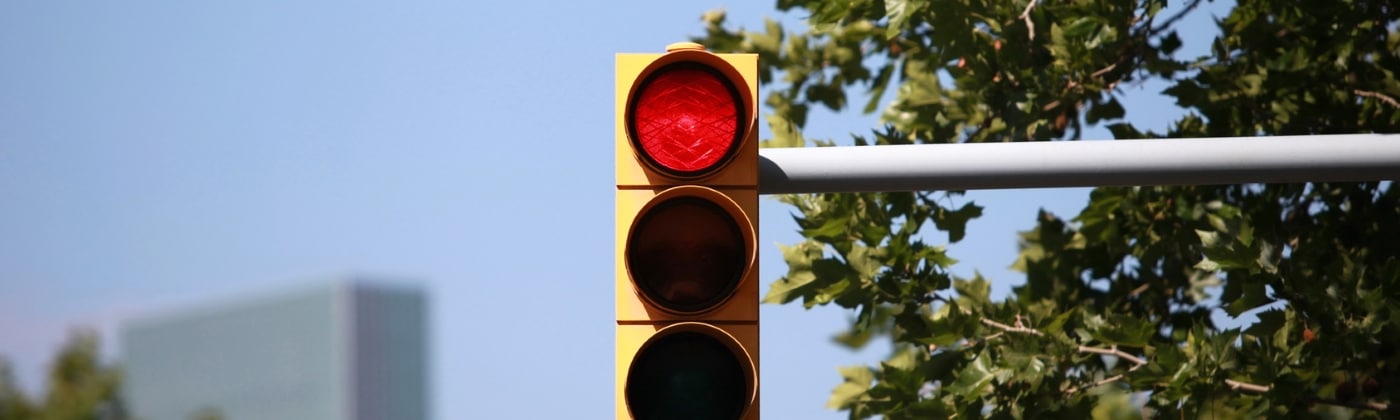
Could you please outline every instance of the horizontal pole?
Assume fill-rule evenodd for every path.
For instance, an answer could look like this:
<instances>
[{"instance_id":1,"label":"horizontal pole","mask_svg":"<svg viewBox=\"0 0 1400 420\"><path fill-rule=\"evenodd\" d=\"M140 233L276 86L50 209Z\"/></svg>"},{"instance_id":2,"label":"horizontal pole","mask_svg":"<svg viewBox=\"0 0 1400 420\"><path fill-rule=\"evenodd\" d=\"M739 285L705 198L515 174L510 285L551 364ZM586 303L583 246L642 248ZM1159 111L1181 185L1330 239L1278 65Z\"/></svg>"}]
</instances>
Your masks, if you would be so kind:
<instances>
[{"instance_id":1,"label":"horizontal pole","mask_svg":"<svg viewBox=\"0 0 1400 420\"><path fill-rule=\"evenodd\" d=\"M1092 141L857 146L760 149L760 194L996 189L1066 187L1154 185L1190 185L1400 180L1400 135L1376 134Z\"/></svg>"}]
</instances>

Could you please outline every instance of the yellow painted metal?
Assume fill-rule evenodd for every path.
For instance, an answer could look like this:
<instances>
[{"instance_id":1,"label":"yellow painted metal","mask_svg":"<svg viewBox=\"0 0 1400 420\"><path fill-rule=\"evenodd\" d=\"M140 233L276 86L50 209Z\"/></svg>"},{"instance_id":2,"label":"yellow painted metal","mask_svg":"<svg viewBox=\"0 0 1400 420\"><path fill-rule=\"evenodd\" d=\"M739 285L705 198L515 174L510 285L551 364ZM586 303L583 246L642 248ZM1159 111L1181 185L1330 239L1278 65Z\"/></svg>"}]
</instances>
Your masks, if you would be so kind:
<instances>
[{"instance_id":1,"label":"yellow painted metal","mask_svg":"<svg viewBox=\"0 0 1400 420\"><path fill-rule=\"evenodd\" d=\"M759 418L759 358L758 217L757 54L711 54L693 42L669 45L665 54L616 54L615 134L616 198L615 217L616 397L616 419L631 419L626 400L626 382L633 358L651 340L658 336L679 331L693 331L709 335L729 344L741 360L746 360L751 401L741 419L755 420ZM733 295L713 309L700 313L675 313L659 308L638 292L630 276L626 262L627 240L638 216L657 203L680 196L699 197L718 204L738 220L747 246L749 263ZM745 132L737 151L728 163L712 173L692 178L677 178L651 168L634 152L625 122L631 97L638 86L650 73L668 65L680 62L692 62L708 66L720 72L738 88L744 110L742 126Z\"/></svg>"},{"instance_id":2,"label":"yellow painted metal","mask_svg":"<svg viewBox=\"0 0 1400 420\"><path fill-rule=\"evenodd\" d=\"M681 50L704 50L704 47L700 44L692 42L678 42L667 45L666 50L667 52L671 52Z\"/></svg>"}]
</instances>

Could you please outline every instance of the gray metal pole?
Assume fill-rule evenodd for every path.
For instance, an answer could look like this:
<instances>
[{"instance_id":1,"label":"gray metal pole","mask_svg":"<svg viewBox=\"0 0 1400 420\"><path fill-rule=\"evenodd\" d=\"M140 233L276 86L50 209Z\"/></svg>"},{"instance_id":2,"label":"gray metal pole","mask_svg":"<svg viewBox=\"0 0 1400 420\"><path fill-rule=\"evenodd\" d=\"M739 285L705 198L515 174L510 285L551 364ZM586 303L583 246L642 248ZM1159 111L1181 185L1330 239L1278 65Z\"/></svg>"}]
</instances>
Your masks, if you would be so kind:
<instances>
[{"instance_id":1,"label":"gray metal pole","mask_svg":"<svg viewBox=\"0 0 1400 420\"><path fill-rule=\"evenodd\" d=\"M985 189L1149 185L1187 185L1387 180L1400 179L1400 135L1360 134L1334 135L1183 139L870 146L760 149L760 194Z\"/></svg>"}]
</instances>

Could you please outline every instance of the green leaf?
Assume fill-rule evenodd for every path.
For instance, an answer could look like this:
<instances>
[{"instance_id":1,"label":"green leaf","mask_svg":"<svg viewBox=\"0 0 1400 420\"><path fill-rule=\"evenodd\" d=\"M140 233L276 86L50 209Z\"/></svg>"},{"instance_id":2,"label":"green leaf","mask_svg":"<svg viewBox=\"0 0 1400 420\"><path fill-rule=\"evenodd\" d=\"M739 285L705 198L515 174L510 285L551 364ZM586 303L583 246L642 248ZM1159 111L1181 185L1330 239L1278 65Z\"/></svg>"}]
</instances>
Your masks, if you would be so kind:
<instances>
[{"instance_id":1,"label":"green leaf","mask_svg":"<svg viewBox=\"0 0 1400 420\"><path fill-rule=\"evenodd\" d=\"M823 258L812 261L811 272L815 275L816 279L807 285L816 288L813 293L804 296L804 306L809 308L816 305L827 304L837 299L840 295L851 287L852 283L848 275L850 268L840 261L830 258Z\"/></svg>"},{"instance_id":2,"label":"green leaf","mask_svg":"<svg viewBox=\"0 0 1400 420\"><path fill-rule=\"evenodd\" d=\"M1109 101L1092 106L1086 114L1086 122L1090 124L1095 124L1102 120L1111 120L1123 118L1126 112L1116 98L1110 98Z\"/></svg>"},{"instance_id":3,"label":"green leaf","mask_svg":"<svg viewBox=\"0 0 1400 420\"><path fill-rule=\"evenodd\" d=\"M1146 137L1129 123L1116 123L1107 125L1106 128L1113 134L1115 139L1138 139Z\"/></svg>"},{"instance_id":4,"label":"green leaf","mask_svg":"<svg viewBox=\"0 0 1400 420\"><path fill-rule=\"evenodd\" d=\"M1273 300L1268 298L1264 282L1260 281L1257 277L1238 276L1241 278L1231 278L1230 282L1241 282L1242 284L1240 288L1242 295L1225 305L1225 310L1231 317L1236 317L1244 312L1273 302Z\"/></svg>"},{"instance_id":5,"label":"green leaf","mask_svg":"<svg viewBox=\"0 0 1400 420\"><path fill-rule=\"evenodd\" d=\"M875 78L871 82L870 98L868 100L862 111L863 113L868 114L873 112L877 109L882 98L889 85L890 80L894 72L895 67L890 65L886 65L881 67Z\"/></svg>"},{"instance_id":6,"label":"green leaf","mask_svg":"<svg viewBox=\"0 0 1400 420\"><path fill-rule=\"evenodd\" d=\"M1077 38L1086 36L1099 27L1099 23L1093 18L1089 17L1080 17L1069 24L1063 31L1063 36Z\"/></svg>"},{"instance_id":7,"label":"green leaf","mask_svg":"<svg viewBox=\"0 0 1400 420\"><path fill-rule=\"evenodd\" d=\"M810 229L805 229L801 232L803 236L816 239L831 238L840 238L844 237L850 225L847 220L834 219L830 219L818 227Z\"/></svg>"},{"instance_id":8,"label":"green leaf","mask_svg":"<svg viewBox=\"0 0 1400 420\"><path fill-rule=\"evenodd\" d=\"M979 275L975 275L973 279L967 280L963 280L959 279L954 282L954 287L957 291L960 298L971 304L970 306L980 306L990 304L990 283Z\"/></svg>"},{"instance_id":9,"label":"green leaf","mask_svg":"<svg viewBox=\"0 0 1400 420\"><path fill-rule=\"evenodd\" d=\"M1214 247L1221 246L1223 242L1220 236L1216 232L1200 230L1195 230L1195 231L1199 238L1202 245L1206 247Z\"/></svg>"},{"instance_id":10,"label":"green leaf","mask_svg":"<svg viewBox=\"0 0 1400 420\"><path fill-rule=\"evenodd\" d=\"M774 137L762 143L760 147L768 148L803 147L805 143L800 131L796 126L779 114L773 113L766 117L770 130Z\"/></svg>"},{"instance_id":11,"label":"green leaf","mask_svg":"<svg viewBox=\"0 0 1400 420\"><path fill-rule=\"evenodd\" d=\"M1158 49L1165 55L1171 55L1182 46L1182 42L1176 31L1175 30L1168 32L1168 33L1160 39Z\"/></svg>"},{"instance_id":12,"label":"green leaf","mask_svg":"<svg viewBox=\"0 0 1400 420\"><path fill-rule=\"evenodd\" d=\"M943 100L943 92L938 73L929 70L927 66L918 62L908 62L901 76L906 79L898 91L898 100L904 107L917 107L940 104Z\"/></svg>"},{"instance_id":13,"label":"green leaf","mask_svg":"<svg viewBox=\"0 0 1400 420\"><path fill-rule=\"evenodd\" d=\"M1058 23L1052 23L1050 30L1051 38L1049 48L1051 53L1055 58L1055 64L1062 69L1064 61L1071 56L1068 49L1068 43L1065 38L1066 37L1064 32Z\"/></svg>"},{"instance_id":14,"label":"green leaf","mask_svg":"<svg viewBox=\"0 0 1400 420\"><path fill-rule=\"evenodd\" d=\"M884 255L883 248L877 248L867 247L857 244L852 247L851 251L846 254L846 261L852 271L863 280L872 280L879 271L884 268Z\"/></svg>"},{"instance_id":15,"label":"green leaf","mask_svg":"<svg viewBox=\"0 0 1400 420\"><path fill-rule=\"evenodd\" d=\"M994 378L993 369L988 364L989 356L984 353L978 355L961 370L957 374L957 379L951 384L947 385L946 390L949 394L973 398L977 398L987 391L991 382Z\"/></svg>"},{"instance_id":16,"label":"green leaf","mask_svg":"<svg viewBox=\"0 0 1400 420\"><path fill-rule=\"evenodd\" d=\"M1049 333L1057 333L1061 331L1066 323L1074 313L1069 311L1064 311L1055 316L1048 322L1039 328L1042 332Z\"/></svg>"},{"instance_id":17,"label":"green leaf","mask_svg":"<svg viewBox=\"0 0 1400 420\"><path fill-rule=\"evenodd\" d=\"M805 294L802 289L813 282L816 277L810 272L804 272L802 273L792 274L772 283L766 295L763 300L763 303L778 304L786 303L800 297Z\"/></svg>"},{"instance_id":18,"label":"green leaf","mask_svg":"<svg viewBox=\"0 0 1400 420\"><path fill-rule=\"evenodd\" d=\"M830 409L838 409L845 408L862 399L874 380L874 373L871 369L864 366L851 366L837 369L843 378L843 383L834 388L826 406Z\"/></svg>"},{"instance_id":19,"label":"green leaf","mask_svg":"<svg viewBox=\"0 0 1400 420\"><path fill-rule=\"evenodd\" d=\"M849 289L851 289L852 283L849 278L839 278L841 279L828 282L821 288L806 302L806 306L823 305L834 301L841 297ZM831 261L829 266L835 269L843 268L838 263ZM818 275L819 279L823 276ZM835 279L833 276L829 278Z\"/></svg>"},{"instance_id":20,"label":"green leaf","mask_svg":"<svg viewBox=\"0 0 1400 420\"><path fill-rule=\"evenodd\" d=\"M1236 84L1245 95L1252 97L1260 95L1263 86L1264 76L1259 74L1251 74L1240 77Z\"/></svg>"},{"instance_id":21,"label":"green leaf","mask_svg":"<svg viewBox=\"0 0 1400 420\"><path fill-rule=\"evenodd\" d=\"M923 3L915 3L912 6L908 0L884 0L885 12L888 19L888 23L884 34L886 39L892 39L898 36L905 28L910 17L920 8Z\"/></svg>"},{"instance_id":22,"label":"green leaf","mask_svg":"<svg viewBox=\"0 0 1400 420\"><path fill-rule=\"evenodd\" d=\"M808 99L820 103L832 111L839 111L844 108L846 101L846 95L839 85L818 84L814 84L808 86L804 93Z\"/></svg>"},{"instance_id":23,"label":"green leaf","mask_svg":"<svg viewBox=\"0 0 1400 420\"><path fill-rule=\"evenodd\" d=\"M1155 332L1154 326L1146 319L1125 315L1113 314L1105 318L1103 323L1092 330L1094 338L1106 344L1123 346L1140 347L1145 346L1150 338Z\"/></svg>"},{"instance_id":24,"label":"green leaf","mask_svg":"<svg viewBox=\"0 0 1400 420\"><path fill-rule=\"evenodd\" d=\"M786 246L779 244L778 247L789 267L789 271L787 275L771 284L768 292L763 301L765 303L786 303L815 292L817 276L812 270L812 265L815 260L822 257L821 245L808 241L795 246Z\"/></svg>"},{"instance_id":25,"label":"green leaf","mask_svg":"<svg viewBox=\"0 0 1400 420\"><path fill-rule=\"evenodd\" d=\"M1258 320L1245 331L1247 334L1259 337L1271 337L1285 325L1285 313L1280 310L1267 310L1256 313Z\"/></svg>"},{"instance_id":26,"label":"green leaf","mask_svg":"<svg viewBox=\"0 0 1400 420\"><path fill-rule=\"evenodd\" d=\"M938 229L948 232L950 242L957 242L962 240L965 235L966 224L969 220L982 216L982 207L970 202L956 210L950 211L942 207L937 208L933 216L933 221Z\"/></svg>"}]
</instances>

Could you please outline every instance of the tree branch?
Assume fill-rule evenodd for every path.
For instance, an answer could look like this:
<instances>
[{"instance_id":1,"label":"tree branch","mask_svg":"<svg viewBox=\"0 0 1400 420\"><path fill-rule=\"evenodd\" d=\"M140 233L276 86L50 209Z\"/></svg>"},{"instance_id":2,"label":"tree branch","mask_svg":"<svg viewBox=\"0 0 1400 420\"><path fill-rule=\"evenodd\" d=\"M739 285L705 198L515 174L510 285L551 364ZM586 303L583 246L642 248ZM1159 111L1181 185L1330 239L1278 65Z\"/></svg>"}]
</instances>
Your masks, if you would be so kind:
<instances>
[{"instance_id":1,"label":"tree branch","mask_svg":"<svg viewBox=\"0 0 1400 420\"><path fill-rule=\"evenodd\" d=\"M1385 411L1390 407L1387 403L1368 401L1350 402L1352 401L1341 401L1333 399L1309 398L1309 402L1359 409L1365 409L1379 411ZM1269 391L1271 387L1262 385L1244 382L1231 379L1225 379L1225 382L1232 390L1255 393L1265 393Z\"/></svg>"},{"instance_id":2,"label":"tree branch","mask_svg":"<svg viewBox=\"0 0 1400 420\"><path fill-rule=\"evenodd\" d=\"M1314 398L1309 401L1323 404L1332 405L1357 409L1362 409L1378 411L1386 411L1390 406L1386 403L1369 401L1349 402L1327 399Z\"/></svg>"},{"instance_id":3,"label":"tree branch","mask_svg":"<svg viewBox=\"0 0 1400 420\"><path fill-rule=\"evenodd\" d=\"M1065 391L1067 395L1071 395L1083 389L1090 389L1113 382L1123 379L1123 374L1118 374L1116 375L1110 376L1097 381L1089 386L1084 388L1072 387Z\"/></svg>"},{"instance_id":4,"label":"tree branch","mask_svg":"<svg viewBox=\"0 0 1400 420\"><path fill-rule=\"evenodd\" d=\"M982 324L987 326L996 328L1006 332L1021 333L1039 336L1044 336L1043 333L1035 329L1019 325L1015 326L1011 326L984 318L980 320Z\"/></svg>"},{"instance_id":5,"label":"tree branch","mask_svg":"<svg viewBox=\"0 0 1400 420\"><path fill-rule=\"evenodd\" d=\"M1020 316L1018 314L1015 326L1005 324L984 318L980 320L983 325L1001 330L984 338L985 342L1008 333L1019 333L1040 336L1044 336L1044 332L1022 325ZM1117 349L1116 346L1106 349L1083 346L1079 346L1078 351L1086 353L1092 353L1116 356L1134 363L1133 367L1129 368L1130 372L1145 364L1145 360ZM1122 373L1098 380L1087 388L1092 388L1123 379ZM1073 394L1079 391L1078 386L1066 390L1066 394Z\"/></svg>"},{"instance_id":6,"label":"tree branch","mask_svg":"<svg viewBox=\"0 0 1400 420\"><path fill-rule=\"evenodd\" d=\"M1358 96L1374 98L1400 110L1400 102L1398 102L1393 98L1381 93L1372 91L1366 91L1357 89L1352 92Z\"/></svg>"},{"instance_id":7,"label":"tree branch","mask_svg":"<svg viewBox=\"0 0 1400 420\"><path fill-rule=\"evenodd\" d=\"M1145 359L1118 349L1115 344L1107 348L1094 347L1079 345L1077 352L1113 356L1133 364L1127 371L1131 372L1147 364ZM1041 331L1021 325L1019 315L1015 326L1005 324L985 318L979 320L983 325L1001 330L988 336L983 340L990 340L1001 336L1007 333L1019 333L1040 336L1045 336ZM1350 402L1313 398L1313 402L1359 409L1365 409L1383 411L1388 409L1388 404L1384 403L1368 401L1358 402ZM1225 382L1231 390L1254 393L1267 393L1271 387L1226 378ZM1087 387L1082 389L1092 388L1124 379L1124 374L1117 374L1099 380ZM1066 390L1067 395L1078 392L1082 388L1074 387Z\"/></svg>"},{"instance_id":8,"label":"tree branch","mask_svg":"<svg viewBox=\"0 0 1400 420\"><path fill-rule=\"evenodd\" d=\"M1128 368L1128 373L1133 371L1148 363L1144 359L1117 349L1116 344L1107 349L1103 348L1084 346L1080 345L1076 350L1081 353L1088 353L1114 356L1133 363L1132 367ZM1084 389L1093 388L1123 379L1124 374L1116 374L1097 381ZM1072 394L1078 392L1082 388L1074 387L1066 391L1067 394Z\"/></svg>"},{"instance_id":9,"label":"tree branch","mask_svg":"<svg viewBox=\"0 0 1400 420\"><path fill-rule=\"evenodd\" d=\"M1225 382L1232 390L1252 392L1255 393L1264 393L1268 391L1269 387L1261 385L1243 382L1230 379L1226 379Z\"/></svg>"},{"instance_id":10,"label":"tree branch","mask_svg":"<svg viewBox=\"0 0 1400 420\"><path fill-rule=\"evenodd\" d=\"M1131 372L1147 363L1144 359L1117 349L1116 344L1107 349L1095 347L1081 346L1076 349L1079 352L1114 356L1133 363L1132 367L1128 368L1128 372ZM1087 389L1096 387L1124 379L1124 374L1116 374L1099 380L1088 386L1082 389ZM1081 390L1079 387L1073 387L1065 391L1068 394L1073 394Z\"/></svg>"},{"instance_id":11,"label":"tree branch","mask_svg":"<svg viewBox=\"0 0 1400 420\"><path fill-rule=\"evenodd\" d=\"M1098 77L1102 75L1111 71L1116 68L1117 63L1113 63L1115 64L1111 64L1092 73L1091 72L1091 77Z\"/></svg>"},{"instance_id":12,"label":"tree branch","mask_svg":"<svg viewBox=\"0 0 1400 420\"><path fill-rule=\"evenodd\" d=\"M1034 29L1034 24L1028 15L1037 4L1038 0L1031 0L1018 18L1026 23L1028 30L1028 41L1034 41L1035 36Z\"/></svg>"},{"instance_id":13,"label":"tree branch","mask_svg":"<svg viewBox=\"0 0 1400 420\"><path fill-rule=\"evenodd\" d=\"M1145 283L1130 291L1128 295L1130 297L1136 297L1150 288L1150 283Z\"/></svg>"},{"instance_id":14,"label":"tree branch","mask_svg":"<svg viewBox=\"0 0 1400 420\"><path fill-rule=\"evenodd\" d=\"M1115 345L1107 349L1094 347L1082 346L1078 346L1078 351L1082 353L1089 353L1114 356L1130 362L1135 365L1128 369L1130 372L1148 363L1144 359L1118 349Z\"/></svg>"}]
</instances>

